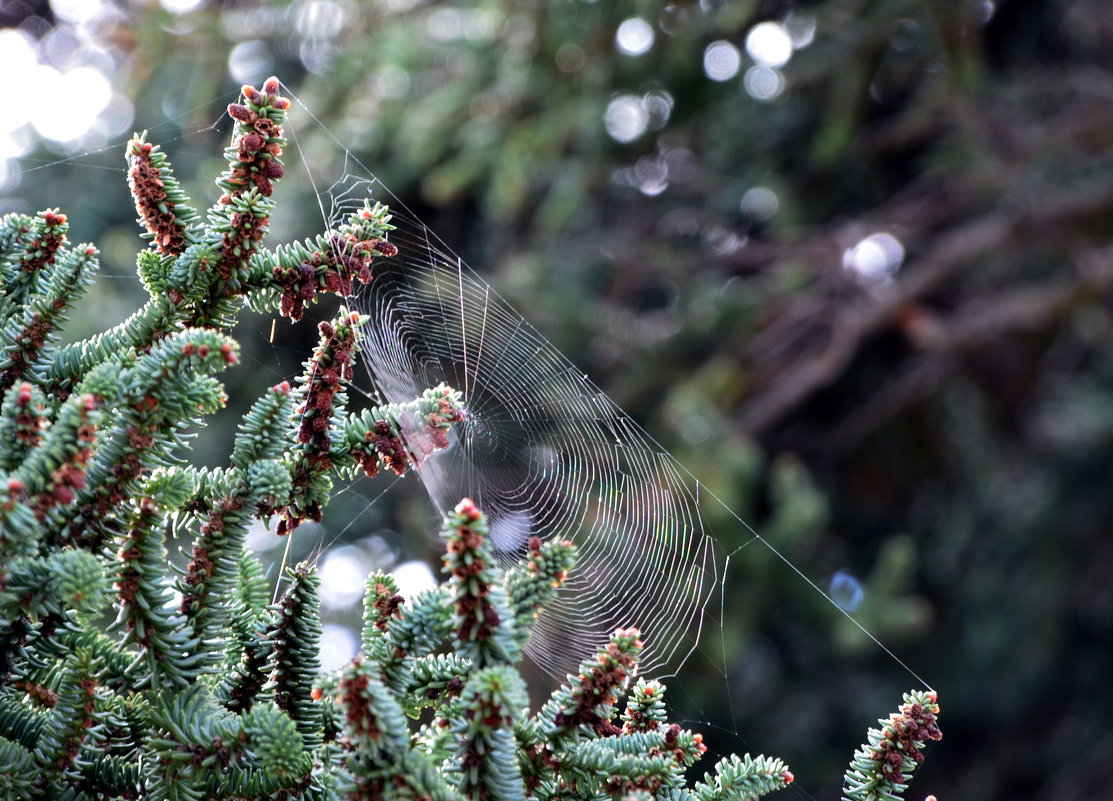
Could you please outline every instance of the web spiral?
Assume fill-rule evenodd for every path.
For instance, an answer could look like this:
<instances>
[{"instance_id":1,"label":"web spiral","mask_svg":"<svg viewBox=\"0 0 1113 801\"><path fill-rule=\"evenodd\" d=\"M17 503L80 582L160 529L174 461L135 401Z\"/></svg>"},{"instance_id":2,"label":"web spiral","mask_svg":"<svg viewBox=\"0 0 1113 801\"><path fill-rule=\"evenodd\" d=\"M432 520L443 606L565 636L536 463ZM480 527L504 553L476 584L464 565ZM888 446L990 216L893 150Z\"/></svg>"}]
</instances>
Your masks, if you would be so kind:
<instances>
[{"instance_id":1,"label":"web spiral","mask_svg":"<svg viewBox=\"0 0 1113 801\"><path fill-rule=\"evenodd\" d=\"M658 675L682 662L697 640L707 604L721 589L721 575L714 544L699 515L698 485L639 426L461 260L438 243L427 228L391 201L397 229L390 235L400 254L376 261L374 281L359 295L357 307L371 318L362 329L362 360L374 387L388 402L410 401L426 388L445 382L463 391L467 417L452 433L450 448L427 459L417 471L438 511L445 513L463 497L472 497L488 516L492 541L501 565L507 569L526 553L530 538L572 540L579 549L578 561L565 586L541 613L526 653L545 672L561 678L604 643L616 627L637 626L646 644L641 670ZM339 183L330 191L334 220L362 204L371 188L381 198L387 190L361 179Z\"/></svg>"}]
</instances>

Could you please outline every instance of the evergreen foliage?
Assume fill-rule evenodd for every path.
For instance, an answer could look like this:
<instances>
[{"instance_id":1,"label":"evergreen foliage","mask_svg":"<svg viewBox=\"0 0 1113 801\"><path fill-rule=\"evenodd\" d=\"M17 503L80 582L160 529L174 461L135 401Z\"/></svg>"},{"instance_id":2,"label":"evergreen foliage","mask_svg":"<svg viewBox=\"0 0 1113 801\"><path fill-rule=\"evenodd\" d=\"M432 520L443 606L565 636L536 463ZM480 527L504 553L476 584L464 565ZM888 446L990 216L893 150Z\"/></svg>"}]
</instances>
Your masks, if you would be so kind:
<instances>
[{"instance_id":1,"label":"evergreen foliage","mask_svg":"<svg viewBox=\"0 0 1113 801\"><path fill-rule=\"evenodd\" d=\"M270 588L244 541L252 519L278 517L280 534L320 517L336 481L386 468L401 474L447 444L446 429L463 418L460 395L447 385L428 389L413 402L348 413L344 390L365 318L345 310L320 327L321 338L295 388L285 382L264 392L244 417L225 468L198 468L186 460L190 430L227 402L216 373L237 362L237 345L226 333L243 304L298 319L319 292L350 295L354 282L370 281L372 259L394 255L387 209L368 205L337 229L299 245L263 249L275 183L281 178L286 102L272 78L228 108L236 124L217 203L204 215L192 207L159 148L139 134L128 144L129 184L150 243L136 264L151 299L127 321L90 339L55 348L59 325L97 270L97 249L67 242L67 217L54 210L0 220L0 586L0 797L18 799L434 799L438 801L652 797L682 801L725 801L760 796L793 781L783 762L765 757L729 757L688 790L684 773L706 750L700 735L667 722L660 682L633 679L642 645L637 630L621 629L531 716L523 680L514 668L538 615L572 569L576 551L570 542L531 540L520 564L504 574L495 565L482 512L466 498L444 522L446 583L407 599L389 576L377 573L368 579L361 655L336 675L320 675L318 580L310 564L294 568L280 603L268 604ZM924 737L895 722L856 757L855 788L876 759L891 791L899 792ZM192 539L188 566L175 577L166 552L169 537ZM925 724L925 697L901 713Z\"/></svg>"}]
</instances>

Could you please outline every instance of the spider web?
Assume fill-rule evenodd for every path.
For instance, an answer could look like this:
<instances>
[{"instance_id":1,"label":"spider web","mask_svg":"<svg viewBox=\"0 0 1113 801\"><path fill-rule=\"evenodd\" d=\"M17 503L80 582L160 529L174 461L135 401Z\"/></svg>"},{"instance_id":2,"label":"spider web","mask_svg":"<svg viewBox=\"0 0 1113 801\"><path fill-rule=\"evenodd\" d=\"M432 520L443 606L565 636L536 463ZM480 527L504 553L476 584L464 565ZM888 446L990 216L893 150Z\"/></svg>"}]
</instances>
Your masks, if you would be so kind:
<instances>
[{"instance_id":1,"label":"spider web","mask_svg":"<svg viewBox=\"0 0 1113 801\"><path fill-rule=\"evenodd\" d=\"M472 497L488 517L491 540L502 568L510 568L527 552L529 538L571 540L580 553L566 586L542 612L526 652L538 666L555 677L571 672L619 627L637 626L646 644L641 669L656 674L685 656L702 624L702 610L721 591L722 559L700 517L698 484L624 412L472 270L448 250L392 196L395 230L390 237L400 250L397 257L377 261L373 283L359 295L356 306L372 319L362 329L362 362L375 389L390 403L409 400L443 381L462 391L467 418L452 433L448 451L430 456L417 471L438 511L446 514L462 497ZM377 181L348 173L328 191L333 226L360 207L368 196L383 198L389 192Z\"/></svg>"},{"instance_id":2,"label":"spider web","mask_svg":"<svg viewBox=\"0 0 1113 801\"><path fill-rule=\"evenodd\" d=\"M534 664L560 680L607 641L614 628L636 626L646 642L639 670L658 677L672 676L698 648L705 629L723 627L722 605L731 555L758 542L913 678L927 684L783 554L712 493L459 257L326 128L293 93L287 93L344 155L339 178L317 195L325 223L334 228L371 198L388 204L393 215L390 239L400 250L396 257L376 260L372 284L358 295L355 306L371 320L361 328L362 365L375 393L388 402L405 402L443 381L462 391L467 417L452 430L449 449L427 458L416 472L441 515L464 497L471 497L487 515L498 560L505 569L525 555L529 538L571 540L578 548L577 562L566 584L542 611L526 650ZM707 503L718 507L745 532L745 542L729 554L723 550L701 511ZM412 453L421 453L414 430Z\"/></svg>"}]
</instances>

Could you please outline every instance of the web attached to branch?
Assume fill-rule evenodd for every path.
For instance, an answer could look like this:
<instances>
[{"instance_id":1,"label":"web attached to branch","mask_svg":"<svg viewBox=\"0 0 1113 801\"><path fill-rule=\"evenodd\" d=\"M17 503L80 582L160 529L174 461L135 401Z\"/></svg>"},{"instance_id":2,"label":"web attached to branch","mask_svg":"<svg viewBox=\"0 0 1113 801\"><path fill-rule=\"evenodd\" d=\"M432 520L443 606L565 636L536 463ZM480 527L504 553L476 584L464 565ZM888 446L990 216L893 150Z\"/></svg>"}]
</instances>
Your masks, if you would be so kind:
<instances>
[{"instance_id":1,"label":"web attached to branch","mask_svg":"<svg viewBox=\"0 0 1113 801\"><path fill-rule=\"evenodd\" d=\"M639 426L460 259L446 250L426 227L391 199L399 256L377 261L374 282L358 297L357 307L372 319L362 329L362 362L375 389L391 402L403 402L444 381L463 391L466 417L452 435L450 448L427 459L417 472L439 512L446 513L463 497L472 497L488 517L492 541L501 564L509 568L527 553L530 538L572 540L580 553L566 586L542 612L527 652L542 669L557 677L572 671L619 627L637 626L647 642L641 669L657 675L687 655L703 622L703 608L721 591L722 559L701 520L696 486L673 458L654 444ZM360 208L369 194L379 200L389 193L376 180L348 175L329 190L333 222Z\"/></svg>"},{"instance_id":2,"label":"web attached to branch","mask_svg":"<svg viewBox=\"0 0 1113 801\"><path fill-rule=\"evenodd\" d=\"M389 402L404 402L442 381L462 390L467 417L451 434L451 448L428 458L417 472L442 515L464 497L471 497L488 516L493 544L503 567L514 565L526 552L530 538L571 540L580 552L570 580L541 613L526 652L539 667L557 679L575 671L619 627L637 626L646 644L640 670L659 677L672 676L700 644L705 627L719 626L729 558L702 517L702 503L718 505L749 537L736 551L758 542L919 682L923 681L794 564L717 498L414 215L374 174L345 150L343 174L326 190L328 226L335 227L372 197L391 206L398 256L376 261L374 282L358 296L357 307L372 319L362 330L362 362L374 390Z\"/></svg>"}]
</instances>

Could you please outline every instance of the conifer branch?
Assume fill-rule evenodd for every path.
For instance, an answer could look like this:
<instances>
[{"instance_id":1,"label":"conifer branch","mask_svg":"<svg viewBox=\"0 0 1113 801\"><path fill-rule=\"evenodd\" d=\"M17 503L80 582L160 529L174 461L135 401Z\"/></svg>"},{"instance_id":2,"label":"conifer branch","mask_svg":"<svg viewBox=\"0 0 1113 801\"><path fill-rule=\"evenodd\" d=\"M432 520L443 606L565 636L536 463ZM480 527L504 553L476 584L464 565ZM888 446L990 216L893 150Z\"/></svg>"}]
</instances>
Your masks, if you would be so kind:
<instances>
[{"instance_id":1,"label":"conifer branch","mask_svg":"<svg viewBox=\"0 0 1113 801\"><path fill-rule=\"evenodd\" d=\"M320 670L319 652L321 632L318 592L320 582L314 568L303 564L287 572L291 583L280 602L276 620L266 636L271 645L270 678L262 691L273 695L276 706L287 713L294 722L303 739L306 748L311 749L321 743L323 724L320 707L312 696L314 683Z\"/></svg>"},{"instance_id":2,"label":"conifer branch","mask_svg":"<svg viewBox=\"0 0 1113 801\"><path fill-rule=\"evenodd\" d=\"M453 596L453 639L457 652L469 659L477 667L509 663L517 658L519 649L514 627L514 620L487 535L486 519L470 499L463 499L447 518L443 532L448 544L443 568L451 577L449 583Z\"/></svg>"},{"instance_id":3,"label":"conifer branch","mask_svg":"<svg viewBox=\"0 0 1113 801\"><path fill-rule=\"evenodd\" d=\"M922 752L928 740L940 740L942 736L937 723L939 708L935 691L915 691L904 694L904 704L888 720L879 719L882 728L871 728L867 735L867 742L856 751L844 778L843 791L844 801L887 801L898 798L907 787L913 773L924 758Z\"/></svg>"}]
</instances>

